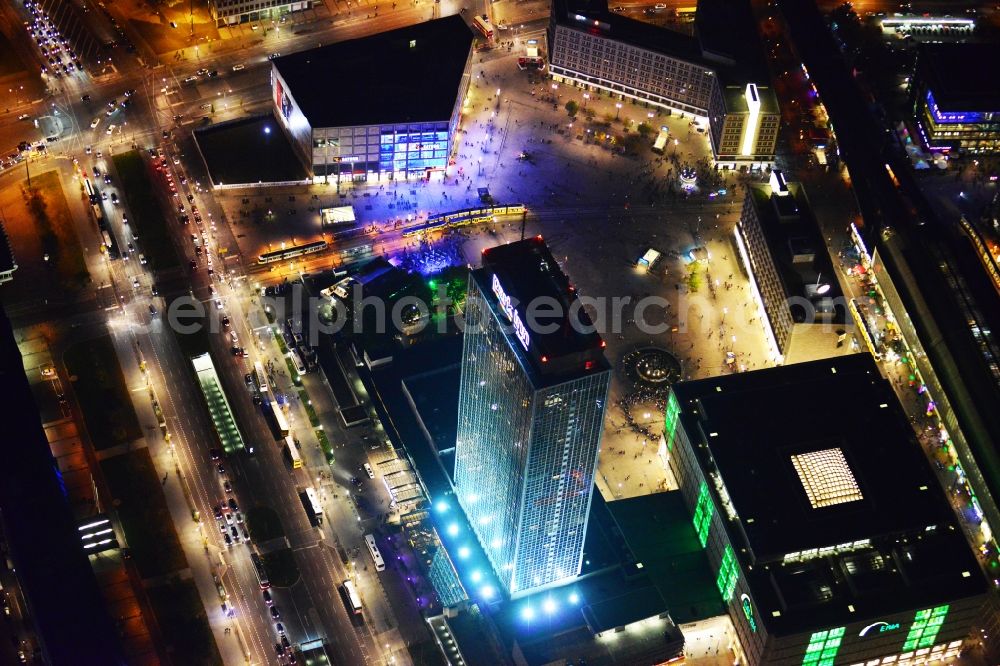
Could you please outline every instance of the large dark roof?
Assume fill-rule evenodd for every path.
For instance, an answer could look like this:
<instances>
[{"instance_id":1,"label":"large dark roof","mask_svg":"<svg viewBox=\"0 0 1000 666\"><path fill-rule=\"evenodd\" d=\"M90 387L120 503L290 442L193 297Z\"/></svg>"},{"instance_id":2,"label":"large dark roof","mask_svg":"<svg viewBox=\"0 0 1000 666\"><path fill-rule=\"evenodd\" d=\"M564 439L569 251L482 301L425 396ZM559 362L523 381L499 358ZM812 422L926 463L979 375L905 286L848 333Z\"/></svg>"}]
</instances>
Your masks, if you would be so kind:
<instances>
[{"instance_id":1,"label":"large dark roof","mask_svg":"<svg viewBox=\"0 0 1000 666\"><path fill-rule=\"evenodd\" d=\"M483 267L473 271L472 275L494 310L500 309L493 291L493 275L497 278L528 331L530 342L526 353L511 333L512 345L534 375L553 378L557 375L602 371L609 367L603 353L604 343L599 334L588 330L592 323L584 310L572 305L578 300L575 289L561 269L542 238L535 237L486 249L482 257ZM527 310L533 302L543 305L541 299L550 299L549 303L558 305L555 316L548 316L549 305L537 312L538 326L534 326Z\"/></svg>"},{"instance_id":2,"label":"large dark roof","mask_svg":"<svg viewBox=\"0 0 1000 666\"><path fill-rule=\"evenodd\" d=\"M789 193L785 196L773 195L770 185L752 184L748 186L748 195L756 210L767 245L787 297L801 297L809 299L819 311L829 312L832 322L841 324L846 321L847 311L841 302L842 294L826 244L803 189L799 183L787 183ZM830 288L825 294L809 296L806 289L821 281L824 275ZM802 322L808 314L801 305L792 307L793 318ZM810 262L802 259L810 254L814 257Z\"/></svg>"},{"instance_id":3,"label":"large dark roof","mask_svg":"<svg viewBox=\"0 0 1000 666\"><path fill-rule=\"evenodd\" d=\"M0 515L18 578L28 602L30 614L41 635L46 664L124 664L119 637L106 610L100 590L83 548L65 493L56 461L52 457L6 312L0 311L0 380L4 387L4 398L0 403L0 422L4 423L5 436L0 451L4 461L0 468Z\"/></svg>"},{"instance_id":4,"label":"large dark roof","mask_svg":"<svg viewBox=\"0 0 1000 666\"><path fill-rule=\"evenodd\" d=\"M607 0L552 0L552 19L558 24L589 32L596 32L607 38L616 40L692 63L701 64L717 73L723 84L744 84L751 81L766 85L769 77L749 0L699 0L697 9L695 37L629 17L609 10ZM578 16L590 20L581 21Z\"/></svg>"},{"instance_id":5,"label":"large dark roof","mask_svg":"<svg viewBox=\"0 0 1000 666\"><path fill-rule=\"evenodd\" d=\"M703 60L700 46L697 39L679 32L663 28L616 13L609 11L607 0L552 0L552 18L558 23L565 26L589 32L597 32L607 38L617 40L672 57L699 64ZM576 16L587 17L591 21L581 21Z\"/></svg>"},{"instance_id":6,"label":"large dark roof","mask_svg":"<svg viewBox=\"0 0 1000 666\"><path fill-rule=\"evenodd\" d=\"M720 60L727 65L718 70L723 84L733 83L739 85L752 81L764 85L770 80L758 32L757 25L749 0L698 0L695 22L698 41L706 58Z\"/></svg>"},{"instance_id":7,"label":"large dark roof","mask_svg":"<svg viewBox=\"0 0 1000 666\"><path fill-rule=\"evenodd\" d=\"M992 43L922 44L919 49L919 74L925 81L939 107L944 111L955 112L977 111L982 112L1000 112L1000 69L994 65L1000 61L1000 45Z\"/></svg>"},{"instance_id":8,"label":"large dark roof","mask_svg":"<svg viewBox=\"0 0 1000 666\"><path fill-rule=\"evenodd\" d=\"M341 42L277 58L272 62L290 90L291 95L313 128L438 121L448 121L454 108L473 39L471 30L459 14L365 37Z\"/></svg>"},{"instance_id":9,"label":"large dark roof","mask_svg":"<svg viewBox=\"0 0 1000 666\"><path fill-rule=\"evenodd\" d=\"M739 522L723 521L735 549L749 574L754 597L771 627L779 633L794 633L811 625L828 626L853 620L982 593L985 585L977 564L889 382L882 378L869 353L683 383L675 385L683 425L703 470L717 470ZM860 491L861 498L814 509L791 457L833 449L840 450ZM786 555L869 540L870 547L850 553L783 565ZM860 556L894 559L897 567L866 579L869 570L851 559ZM817 592L831 576L850 576L850 584L832 587L842 603L832 603ZM857 615L847 616L847 605L852 604ZM724 511L722 499L714 497L718 510ZM786 610L775 620L770 610Z\"/></svg>"}]
</instances>

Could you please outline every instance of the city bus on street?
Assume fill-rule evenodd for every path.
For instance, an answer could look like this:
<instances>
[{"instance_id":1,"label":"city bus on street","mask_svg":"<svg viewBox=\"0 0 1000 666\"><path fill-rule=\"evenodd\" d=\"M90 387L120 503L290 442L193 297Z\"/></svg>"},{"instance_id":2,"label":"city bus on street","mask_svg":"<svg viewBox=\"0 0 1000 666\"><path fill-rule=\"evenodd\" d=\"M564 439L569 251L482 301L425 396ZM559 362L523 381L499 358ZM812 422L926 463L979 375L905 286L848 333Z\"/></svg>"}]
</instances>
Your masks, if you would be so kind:
<instances>
[{"instance_id":1,"label":"city bus on street","mask_svg":"<svg viewBox=\"0 0 1000 666\"><path fill-rule=\"evenodd\" d=\"M277 400L270 401L270 407L275 433L275 439L279 440L288 436L290 432L289 426L281 407Z\"/></svg>"},{"instance_id":2,"label":"city bus on street","mask_svg":"<svg viewBox=\"0 0 1000 666\"><path fill-rule=\"evenodd\" d=\"M269 391L263 364L259 361L254 362L254 377L257 386L257 390L262 394L267 394Z\"/></svg>"},{"instance_id":3,"label":"city bus on street","mask_svg":"<svg viewBox=\"0 0 1000 666\"><path fill-rule=\"evenodd\" d=\"M318 495L313 487L309 486L304 489L300 494L300 499L311 525L317 527L322 524L323 514L323 510Z\"/></svg>"},{"instance_id":4,"label":"city bus on street","mask_svg":"<svg viewBox=\"0 0 1000 666\"><path fill-rule=\"evenodd\" d=\"M375 565L376 571L384 571L385 567L385 563L377 546L373 535L367 534L364 538L369 551Z\"/></svg>"},{"instance_id":5,"label":"city bus on street","mask_svg":"<svg viewBox=\"0 0 1000 666\"><path fill-rule=\"evenodd\" d=\"M297 446L293 437L291 436L285 436L285 442L291 461L293 469L301 468L303 463Z\"/></svg>"},{"instance_id":6,"label":"city bus on street","mask_svg":"<svg viewBox=\"0 0 1000 666\"><path fill-rule=\"evenodd\" d=\"M473 21L473 27L483 36L488 40L492 40L494 33L493 27L485 15L477 15Z\"/></svg>"},{"instance_id":7,"label":"city bus on street","mask_svg":"<svg viewBox=\"0 0 1000 666\"><path fill-rule=\"evenodd\" d=\"M353 583L349 580L345 580L341 586L341 590L345 604L350 611L356 615L360 615L362 611L362 606L360 596L359 596Z\"/></svg>"}]
</instances>

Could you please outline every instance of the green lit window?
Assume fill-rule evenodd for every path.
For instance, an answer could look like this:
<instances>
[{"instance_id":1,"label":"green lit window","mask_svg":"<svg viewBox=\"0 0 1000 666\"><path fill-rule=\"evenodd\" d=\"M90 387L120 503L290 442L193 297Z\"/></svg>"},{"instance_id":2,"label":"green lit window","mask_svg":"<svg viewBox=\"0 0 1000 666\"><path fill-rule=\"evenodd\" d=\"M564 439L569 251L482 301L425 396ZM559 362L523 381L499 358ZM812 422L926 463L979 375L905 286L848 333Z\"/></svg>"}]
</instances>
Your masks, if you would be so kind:
<instances>
[{"instance_id":1,"label":"green lit window","mask_svg":"<svg viewBox=\"0 0 1000 666\"><path fill-rule=\"evenodd\" d=\"M714 513L714 505L711 499L708 486L706 482L702 481L695 511L693 519L693 523L702 546L705 547L709 533L711 524L711 519Z\"/></svg>"},{"instance_id":2,"label":"green lit window","mask_svg":"<svg viewBox=\"0 0 1000 666\"><path fill-rule=\"evenodd\" d=\"M904 653L919 648L929 647L933 645L948 613L949 605L943 605L932 608L917 611L902 649Z\"/></svg>"},{"instance_id":3,"label":"green lit window","mask_svg":"<svg viewBox=\"0 0 1000 666\"><path fill-rule=\"evenodd\" d=\"M735 555L732 547L727 545L726 547L717 578L717 586L724 601L728 602L732 599L739 573Z\"/></svg>"},{"instance_id":4,"label":"green lit window","mask_svg":"<svg viewBox=\"0 0 1000 666\"><path fill-rule=\"evenodd\" d=\"M672 392L669 396L665 415L665 434L667 450L672 451L675 440L677 427L679 422L680 408L675 393Z\"/></svg>"},{"instance_id":5,"label":"green lit window","mask_svg":"<svg viewBox=\"0 0 1000 666\"><path fill-rule=\"evenodd\" d=\"M803 666L833 666L838 651L845 634L845 626L825 631L812 633L802 662Z\"/></svg>"}]
</instances>

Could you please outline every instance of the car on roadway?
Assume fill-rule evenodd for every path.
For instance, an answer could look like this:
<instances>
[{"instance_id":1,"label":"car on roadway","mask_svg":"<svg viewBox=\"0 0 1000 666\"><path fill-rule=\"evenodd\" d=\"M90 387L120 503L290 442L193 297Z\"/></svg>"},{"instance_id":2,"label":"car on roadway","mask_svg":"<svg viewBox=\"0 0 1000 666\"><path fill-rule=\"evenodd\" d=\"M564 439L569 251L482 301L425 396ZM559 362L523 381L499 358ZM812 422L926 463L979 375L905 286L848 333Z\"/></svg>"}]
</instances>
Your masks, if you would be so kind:
<instances>
[{"instance_id":1,"label":"car on roadway","mask_svg":"<svg viewBox=\"0 0 1000 666\"><path fill-rule=\"evenodd\" d=\"M101 121L101 117L96 117L90 124L90 129L94 129L98 126Z\"/></svg>"},{"instance_id":2,"label":"car on roadway","mask_svg":"<svg viewBox=\"0 0 1000 666\"><path fill-rule=\"evenodd\" d=\"M229 494L233 493L233 488L230 481L229 480L225 480L223 484L224 491Z\"/></svg>"},{"instance_id":3,"label":"car on roadway","mask_svg":"<svg viewBox=\"0 0 1000 666\"><path fill-rule=\"evenodd\" d=\"M232 512L235 512L239 510L238 504L234 498L228 498L227 505Z\"/></svg>"},{"instance_id":4,"label":"car on roadway","mask_svg":"<svg viewBox=\"0 0 1000 666\"><path fill-rule=\"evenodd\" d=\"M271 605L269 611L271 616L275 621L281 618L280 612L277 606Z\"/></svg>"},{"instance_id":5,"label":"car on roadway","mask_svg":"<svg viewBox=\"0 0 1000 666\"><path fill-rule=\"evenodd\" d=\"M228 532L223 535L225 536L224 537L225 543L227 547L231 547L232 545L232 540L229 533Z\"/></svg>"},{"instance_id":6,"label":"car on roadway","mask_svg":"<svg viewBox=\"0 0 1000 666\"><path fill-rule=\"evenodd\" d=\"M212 461L216 461L220 460L221 456L221 450L217 448L212 448L209 452Z\"/></svg>"},{"instance_id":7,"label":"car on roadway","mask_svg":"<svg viewBox=\"0 0 1000 666\"><path fill-rule=\"evenodd\" d=\"M240 71L244 69L245 69L245 64L241 63L232 66L232 71Z\"/></svg>"},{"instance_id":8,"label":"car on roadway","mask_svg":"<svg viewBox=\"0 0 1000 666\"><path fill-rule=\"evenodd\" d=\"M273 605L273 599L269 591L270 590L263 590L263 599L266 605L269 606Z\"/></svg>"},{"instance_id":9,"label":"car on roadway","mask_svg":"<svg viewBox=\"0 0 1000 666\"><path fill-rule=\"evenodd\" d=\"M222 462L219 462L216 467L218 472L220 475L224 475L226 472L225 468Z\"/></svg>"},{"instance_id":10,"label":"car on roadway","mask_svg":"<svg viewBox=\"0 0 1000 666\"><path fill-rule=\"evenodd\" d=\"M367 463L366 462L363 466L364 469L368 475L370 479L374 479L375 475L371 466Z\"/></svg>"},{"instance_id":11,"label":"car on roadway","mask_svg":"<svg viewBox=\"0 0 1000 666\"><path fill-rule=\"evenodd\" d=\"M85 94L81 96L81 101L87 102L91 101L91 97L89 94Z\"/></svg>"}]
</instances>

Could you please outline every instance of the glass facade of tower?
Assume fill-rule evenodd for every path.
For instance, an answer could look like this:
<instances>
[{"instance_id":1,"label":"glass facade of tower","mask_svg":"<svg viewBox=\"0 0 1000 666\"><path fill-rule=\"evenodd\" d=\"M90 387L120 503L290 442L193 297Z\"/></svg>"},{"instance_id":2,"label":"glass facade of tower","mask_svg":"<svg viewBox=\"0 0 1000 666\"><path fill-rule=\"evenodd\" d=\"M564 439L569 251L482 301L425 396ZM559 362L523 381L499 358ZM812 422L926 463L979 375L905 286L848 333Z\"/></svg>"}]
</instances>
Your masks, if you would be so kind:
<instances>
[{"instance_id":1,"label":"glass facade of tower","mask_svg":"<svg viewBox=\"0 0 1000 666\"><path fill-rule=\"evenodd\" d=\"M511 596L575 577L580 571L585 533L601 437L610 370L582 374L557 383L544 383L531 369L522 346L488 294L488 283L481 284L473 273L468 290L460 395L455 477L457 495L499 579Z\"/></svg>"}]
</instances>

